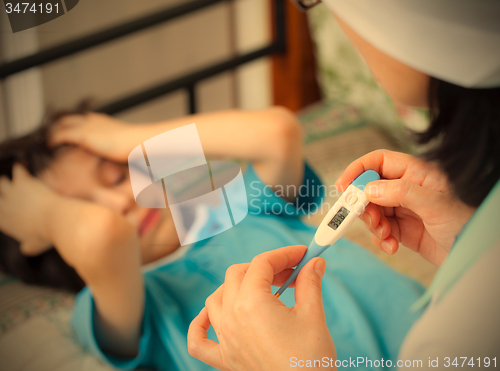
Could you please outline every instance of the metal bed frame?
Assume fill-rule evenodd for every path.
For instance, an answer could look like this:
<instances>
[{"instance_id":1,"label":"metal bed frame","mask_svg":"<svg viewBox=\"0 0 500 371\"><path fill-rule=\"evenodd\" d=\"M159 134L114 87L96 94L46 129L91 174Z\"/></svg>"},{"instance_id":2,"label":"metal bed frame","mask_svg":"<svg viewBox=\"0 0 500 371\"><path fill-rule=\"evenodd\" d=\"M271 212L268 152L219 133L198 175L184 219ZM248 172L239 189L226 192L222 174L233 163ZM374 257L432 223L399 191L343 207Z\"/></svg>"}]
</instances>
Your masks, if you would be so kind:
<instances>
[{"instance_id":1,"label":"metal bed frame","mask_svg":"<svg viewBox=\"0 0 500 371\"><path fill-rule=\"evenodd\" d=\"M194 71L182 76L161 83L117 100L97 108L96 111L112 115L180 89L185 89L188 94L188 110L191 114L196 113L196 84L202 80L235 68L256 59L278 53L286 53L285 0L273 0L275 21L274 40L268 45L244 54L238 55L207 67ZM234 0L192 0L185 3L156 12L80 38L75 39L22 58L0 65L0 80L4 79L9 76L59 59L152 27L216 4Z\"/></svg>"}]
</instances>

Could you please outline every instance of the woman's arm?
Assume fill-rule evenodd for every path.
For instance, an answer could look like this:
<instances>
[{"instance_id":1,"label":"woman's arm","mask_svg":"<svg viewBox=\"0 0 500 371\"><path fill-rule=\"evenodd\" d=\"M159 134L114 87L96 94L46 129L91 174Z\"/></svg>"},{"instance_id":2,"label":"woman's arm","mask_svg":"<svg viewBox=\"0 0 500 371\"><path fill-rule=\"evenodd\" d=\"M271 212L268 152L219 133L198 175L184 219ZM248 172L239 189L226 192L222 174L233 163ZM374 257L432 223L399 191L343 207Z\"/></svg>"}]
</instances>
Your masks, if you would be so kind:
<instances>
[{"instance_id":1,"label":"woman's arm","mask_svg":"<svg viewBox=\"0 0 500 371\"><path fill-rule=\"evenodd\" d=\"M103 114L90 113L83 116L71 115L62 119L51 135L51 145L59 145L67 143L76 144L97 154L118 161L126 161L131 150L144 141L157 135L195 122L206 157L218 157L235 158L251 161L262 180L272 187L292 185L300 186L303 175L303 156L302 133L300 124L294 114L284 108L274 107L262 111L251 111L233 110L201 114L154 123L140 124L128 124Z\"/></svg>"},{"instance_id":2,"label":"woman's arm","mask_svg":"<svg viewBox=\"0 0 500 371\"><path fill-rule=\"evenodd\" d=\"M21 165L15 164L13 170L13 177L12 181L5 177L0 177L0 214L7 217L0 218L0 230L21 242L21 251L26 255L38 255L52 243L66 262L75 269L92 291L96 309L97 340L103 350L117 356L131 357L137 353L144 302L144 290L140 266L139 243L135 230L122 216L96 204L58 195L36 178L32 177Z\"/></svg>"}]
</instances>

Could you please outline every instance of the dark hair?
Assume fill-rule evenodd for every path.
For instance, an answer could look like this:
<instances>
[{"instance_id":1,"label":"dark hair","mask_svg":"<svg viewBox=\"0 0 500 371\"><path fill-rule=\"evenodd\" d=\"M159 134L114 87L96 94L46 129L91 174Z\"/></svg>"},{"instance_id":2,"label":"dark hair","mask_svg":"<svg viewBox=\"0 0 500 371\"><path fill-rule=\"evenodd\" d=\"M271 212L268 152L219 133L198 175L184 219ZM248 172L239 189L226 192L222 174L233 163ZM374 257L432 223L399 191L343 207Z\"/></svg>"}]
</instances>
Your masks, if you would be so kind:
<instances>
[{"instance_id":1,"label":"dark hair","mask_svg":"<svg viewBox=\"0 0 500 371\"><path fill-rule=\"evenodd\" d=\"M436 161L447 175L455 193L462 201L471 206L478 207L500 178L500 88L477 89L473 88L466 88L431 77L429 90L430 126L425 132L416 134L418 144L428 144L432 146L421 156L427 160Z\"/></svg>"},{"instance_id":2,"label":"dark hair","mask_svg":"<svg viewBox=\"0 0 500 371\"><path fill-rule=\"evenodd\" d=\"M29 284L34 284L67 290L73 292L78 292L86 285L74 269L63 260L54 247L38 256L28 257L21 253L19 242L0 231L0 270L5 273L16 277ZM18 162L24 165L32 175L36 176L49 165L54 153L47 143L47 136L49 128L62 117L69 114L81 114L87 112L89 105L87 101L78 106L75 110L58 112L47 116L40 128L34 132L19 138L13 139L0 144L0 176L6 176L12 179L12 168L14 163Z\"/></svg>"}]
</instances>

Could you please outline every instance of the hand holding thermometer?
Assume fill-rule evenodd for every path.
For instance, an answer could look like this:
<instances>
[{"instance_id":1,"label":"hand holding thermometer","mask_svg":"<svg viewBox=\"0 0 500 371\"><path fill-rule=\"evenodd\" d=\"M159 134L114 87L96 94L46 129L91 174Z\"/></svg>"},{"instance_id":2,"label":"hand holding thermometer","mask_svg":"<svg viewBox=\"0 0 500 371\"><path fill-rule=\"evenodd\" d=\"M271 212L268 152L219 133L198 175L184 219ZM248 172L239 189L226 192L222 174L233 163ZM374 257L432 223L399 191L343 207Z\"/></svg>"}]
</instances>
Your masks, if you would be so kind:
<instances>
[{"instance_id":1,"label":"hand holding thermometer","mask_svg":"<svg viewBox=\"0 0 500 371\"><path fill-rule=\"evenodd\" d=\"M368 170L356 178L329 211L320 224L311 243L302 259L286 282L285 282L275 294L278 298L285 290L296 278L303 266L312 259L318 256L341 237L348 229L359 215L363 213L366 207L369 202L364 193L364 189L369 182L381 179L376 171Z\"/></svg>"}]
</instances>

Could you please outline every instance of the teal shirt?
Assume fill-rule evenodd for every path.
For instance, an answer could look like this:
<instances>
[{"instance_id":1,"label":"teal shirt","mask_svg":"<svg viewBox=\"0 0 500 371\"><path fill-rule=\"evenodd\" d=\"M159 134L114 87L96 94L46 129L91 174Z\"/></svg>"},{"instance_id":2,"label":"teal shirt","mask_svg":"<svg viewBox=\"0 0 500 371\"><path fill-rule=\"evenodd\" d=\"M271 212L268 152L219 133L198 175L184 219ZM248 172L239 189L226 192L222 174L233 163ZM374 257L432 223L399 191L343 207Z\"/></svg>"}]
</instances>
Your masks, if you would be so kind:
<instances>
[{"instance_id":1,"label":"teal shirt","mask_svg":"<svg viewBox=\"0 0 500 371\"><path fill-rule=\"evenodd\" d=\"M161 370L211 370L212 368L190 356L187 349L187 333L190 322L204 306L205 299L223 283L226 269L231 265L251 261L257 254L284 246L300 244L309 245L317 227L303 222L300 218L305 212L314 210L322 198L321 192L313 192L312 187L321 185L320 180L306 164L303 183L307 188L312 197L301 197L292 205L270 191L250 166L244 174L248 200L248 214L243 221L232 228L211 238L195 243L182 258L148 272L144 273L145 293L145 307L139 353L134 359L117 358L104 353L95 340L94 306L91 291L87 287L77 295L72 322L80 341L100 358L121 369L132 369L137 367L154 368ZM425 291L421 285L387 266L366 250L347 240L342 239L322 254L328 265L322 282L325 313L328 326L336 346L338 360L346 360L366 357L371 360L396 360L399 348L407 332L421 312L410 312L409 307ZM288 289L280 298L288 306L294 306L293 289ZM212 209L207 224L217 223L217 209ZM215 333L210 329L209 338L216 340Z\"/></svg>"}]
</instances>

